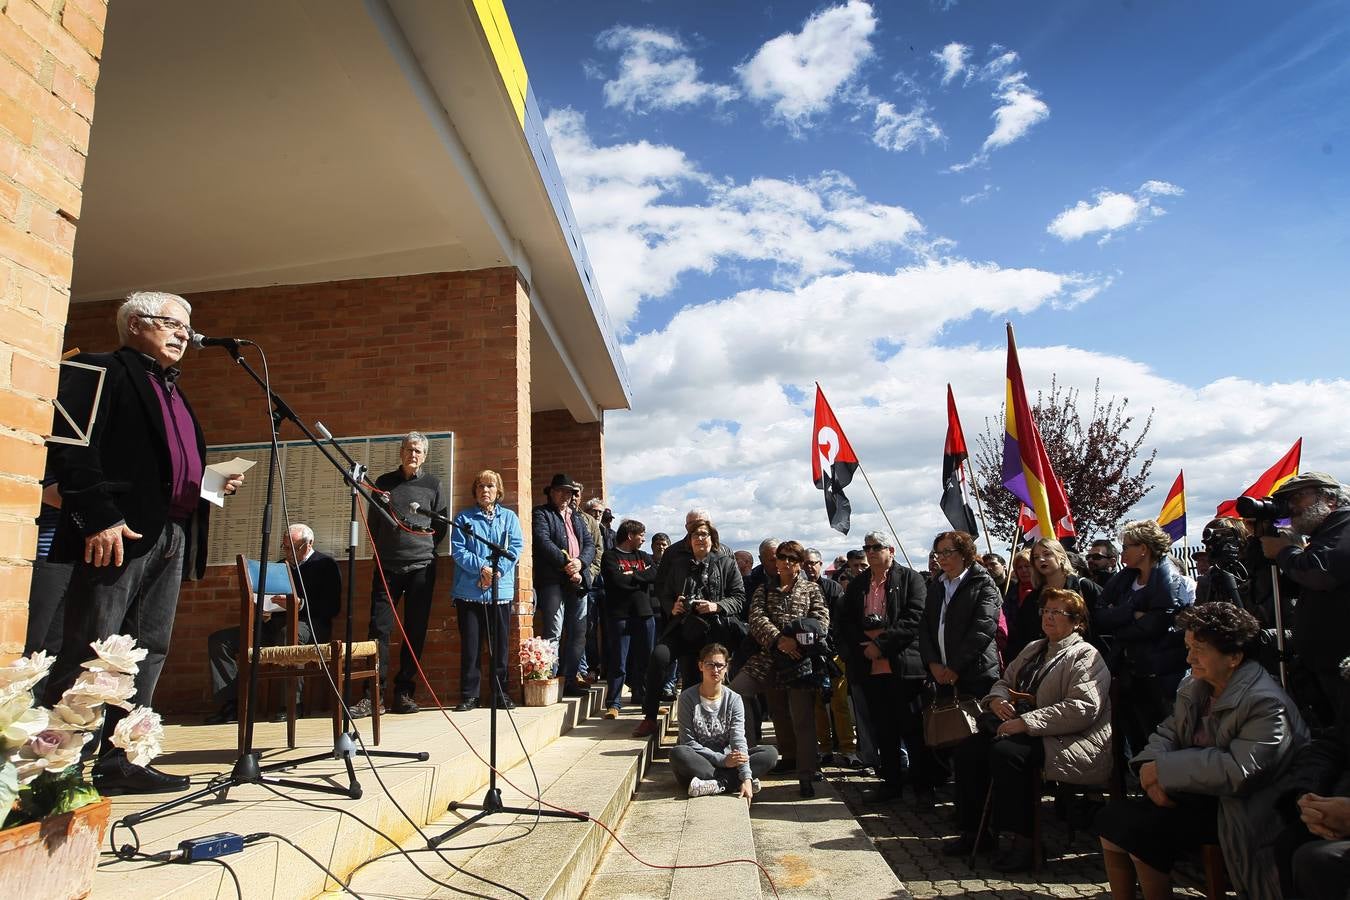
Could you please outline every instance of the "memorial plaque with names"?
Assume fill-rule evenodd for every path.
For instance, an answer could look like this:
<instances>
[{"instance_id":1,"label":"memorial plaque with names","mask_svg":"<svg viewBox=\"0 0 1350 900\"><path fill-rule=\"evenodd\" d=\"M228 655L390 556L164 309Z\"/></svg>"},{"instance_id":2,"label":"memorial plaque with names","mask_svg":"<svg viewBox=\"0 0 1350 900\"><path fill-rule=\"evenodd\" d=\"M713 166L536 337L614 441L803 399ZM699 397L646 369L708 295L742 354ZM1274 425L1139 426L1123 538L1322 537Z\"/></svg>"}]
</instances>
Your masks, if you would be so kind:
<instances>
[{"instance_id":1,"label":"memorial plaque with names","mask_svg":"<svg viewBox=\"0 0 1350 900\"><path fill-rule=\"evenodd\" d=\"M351 489L336 470L310 442L304 441L280 441L278 460L280 472L275 487L272 527L272 547L268 548L267 559L276 558L287 522L308 524L315 533L315 547L340 559L345 558L349 535ZM269 446L268 442L208 446L205 463L210 464L238 457L256 461L242 490L225 501L224 509L211 509L207 565L233 565L237 553L253 559L260 549L262 514L265 499ZM398 467L402 434L340 439L339 444L354 459L369 466L369 482ZM426 433L430 444L423 471L438 476L448 501L452 485L454 438L453 432ZM364 498L359 500L357 559L370 559L373 552L360 514L369 515ZM441 556L449 556L448 539L437 548ZM285 505L281 502L284 483Z\"/></svg>"}]
</instances>

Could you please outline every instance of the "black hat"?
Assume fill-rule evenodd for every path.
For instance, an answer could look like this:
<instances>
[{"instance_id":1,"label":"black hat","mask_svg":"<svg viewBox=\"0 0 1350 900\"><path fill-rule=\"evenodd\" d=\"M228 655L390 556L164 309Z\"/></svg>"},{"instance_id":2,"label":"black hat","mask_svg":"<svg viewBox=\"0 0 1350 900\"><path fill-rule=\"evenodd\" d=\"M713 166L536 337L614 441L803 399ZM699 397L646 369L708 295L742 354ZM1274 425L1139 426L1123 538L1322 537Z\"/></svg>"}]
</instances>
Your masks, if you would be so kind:
<instances>
[{"instance_id":1,"label":"black hat","mask_svg":"<svg viewBox=\"0 0 1350 900\"><path fill-rule=\"evenodd\" d=\"M578 494L581 486L574 482L565 473L559 473L554 475L550 483L544 489L544 494L548 494L552 489L563 488Z\"/></svg>"},{"instance_id":2,"label":"black hat","mask_svg":"<svg viewBox=\"0 0 1350 900\"><path fill-rule=\"evenodd\" d=\"M1306 488L1340 489L1342 486L1337 480L1327 473L1310 471L1292 477L1271 495L1277 497L1290 496Z\"/></svg>"}]
</instances>

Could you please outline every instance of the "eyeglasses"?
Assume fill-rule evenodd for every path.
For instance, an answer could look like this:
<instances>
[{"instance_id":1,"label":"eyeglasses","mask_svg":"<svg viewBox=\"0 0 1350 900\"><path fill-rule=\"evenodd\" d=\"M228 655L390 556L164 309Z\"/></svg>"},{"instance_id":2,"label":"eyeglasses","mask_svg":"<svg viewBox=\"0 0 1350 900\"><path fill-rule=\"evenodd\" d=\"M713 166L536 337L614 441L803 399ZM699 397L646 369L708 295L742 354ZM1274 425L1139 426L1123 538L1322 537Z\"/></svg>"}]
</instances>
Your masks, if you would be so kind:
<instances>
[{"instance_id":1,"label":"eyeglasses","mask_svg":"<svg viewBox=\"0 0 1350 900\"><path fill-rule=\"evenodd\" d=\"M933 551L933 556L940 558L944 558L959 555L959 551L955 549L941 549Z\"/></svg>"},{"instance_id":2,"label":"eyeglasses","mask_svg":"<svg viewBox=\"0 0 1350 900\"><path fill-rule=\"evenodd\" d=\"M794 555L781 553L776 553L775 556L777 560L797 563L801 563L802 561L800 557Z\"/></svg>"},{"instance_id":3,"label":"eyeglasses","mask_svg":"<svg viewBox=\"0 0 1350 900\"><path fill-rule=\"evenodd\" d=\"M728 664L724 662L704 662L703 665L708 668L714 671L721 671L727 668Z\"/></svg>"},{"instance_id":4,"label":"eyeglasses","mask_svg":"<svg viewBox=\"0 0 1350 900\"><path fill-rule=\"evenodd\" d=\"M1042 617L1075 619L1076 615L1068 611L1051 608L1043 608L1040 613Z\"/></svg>"},{"instance_id":5,"label":"eyeglasses","mask_svg":"<svg viewBox=\"0 0 1350 900\"><path fill-rule=\"evenodd\" d=\"M802 564L806 567L818 568L822 565L822 561L818 559L815 560L805 559Z\"/></svg>"},{"instance_id":6,"label":"eyeglasses","mask_svg":"<svg viewBox=\"0 0 1350 900\"><path fill-rule=\"evenodd\" d=\"M1097 553L1090 553L1085 557L1089 560L1105 560L1115 558L1105 554Z\"/></svg>"},{"instance_id":7,"label":"eyeglasses","mask_svg":"<svg viewBox=\"0 0 1350 900\"><path fill-rule=\"evenodd\" d=\"M155 315L146 315L142 314L137 316L142 320L154 323L157 328L168 331L184 331L190 338L194 333L190 325L175 318L171 317Z\"/></svg>"},{"instance_id":8,"label":"eyeglasses","mask_svg":"<svg viewBox=\"0 0 1350 900\"><path fill-rule=\"evenodd\" d=\"M690 537L697 539L711 539L711 534L706 531L700 531L691 533Z\"/></svg>"},{"instance_id":9,"label":"eyeglasses","mask_svg":"<svg viewBox=\"0 0 1350 900\"><path fill-rule=\"evenodd\" d=\"M884 545L876 544L864 544L863 547L864 551L869 552L880 552L885 549L887 549Z\"/></svg>"}]
</instances>

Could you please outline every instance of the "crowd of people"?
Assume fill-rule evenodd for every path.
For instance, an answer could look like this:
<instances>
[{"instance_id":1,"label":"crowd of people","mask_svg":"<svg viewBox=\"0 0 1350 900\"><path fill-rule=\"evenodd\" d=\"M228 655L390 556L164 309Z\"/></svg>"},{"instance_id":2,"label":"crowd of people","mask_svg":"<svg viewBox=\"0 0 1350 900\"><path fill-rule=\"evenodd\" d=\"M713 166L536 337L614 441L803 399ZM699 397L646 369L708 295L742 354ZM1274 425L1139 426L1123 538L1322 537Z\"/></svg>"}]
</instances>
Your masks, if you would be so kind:
<instances>
[{"instance_id":1,"label":"crowd of people","mask_svg":"<svg viewBox=\"0 0 1350 900\"><path fill-rule=\"evenodd\" d=\"M670 763L691 797L732 791L751 801L770 769L796 776L801 797L812 797L824 763L874 769L879 781L864 800L933 810L939 787L954 781L955 833L941 851L954 856L989 854L999 872L1025 871L1038 858L1033 821L1044 785L1112 798L1078 807L1097 836L1114 899L1170 897L1173 863L1202 844L1219 844L1233 886L1250 898L1346 898L1350 879L1350 492L1327 473L1307 472L1285 481L1255 519L1217 518L1204 529L1205 556L1193 579L1155 520L1133 521L1079 555L1071 541L1043 537L1005 560L959 530L937 534L923 570L900 562L891 536L875 531L827 568L818 549L768 537L752 552L727 547L709 510L690 509L678 540L656 533L634 519L621 520L564 473L553 476L530 515L536 634L560 643L559 674L569 694L605 680L608 718L618 718L623 694L642 711L634 735L653 734L662 703L678 704L680 735ZM200 494L206 440L177 382L178 364L192 334L188 301L171 294L139 293L120 306L117 322L122 349L78 358L106 373L89 445L53 448L45 481L44 553L30 595L29 652L46 647L59 654L46 691L56 697L88 660L90 641L129 632L148 653L135 678L135 703L150 705L171 635L181 578L202 574L208 509ZM460 654L460 713L482 703L481 652L487 647L494 663L487 701L509 709L507 635L525 524L503 501L503 478L490 469L473 476L471 504L451 519L440 481L423 469L430 443L412 431L400 443L400 467L377 478L369 525L381 564L372 583L369 635L379 643L380 684L352 709L362 716L392 692L394 713L417 712L415 675L435 594L439 546L449 535ZM341 573L299 523L281 541L307 609L302 635L267 622L265 641L326 639L341 602ZM188 779L132 763L106 739L119 713L113 710L96 753L93 782L105 794L184 790ZM224 629L209 638L218 722L233 717L238 629ZM398 602L404 602L402 663L389 691L389 638ZM940 741L925 727L949 709L974 711L952 726L946 715ZM764 716L773 719L775 746L763 744ZM244 482L234 474L222 491L232 495Z\"/></svg>"}]
</instances>

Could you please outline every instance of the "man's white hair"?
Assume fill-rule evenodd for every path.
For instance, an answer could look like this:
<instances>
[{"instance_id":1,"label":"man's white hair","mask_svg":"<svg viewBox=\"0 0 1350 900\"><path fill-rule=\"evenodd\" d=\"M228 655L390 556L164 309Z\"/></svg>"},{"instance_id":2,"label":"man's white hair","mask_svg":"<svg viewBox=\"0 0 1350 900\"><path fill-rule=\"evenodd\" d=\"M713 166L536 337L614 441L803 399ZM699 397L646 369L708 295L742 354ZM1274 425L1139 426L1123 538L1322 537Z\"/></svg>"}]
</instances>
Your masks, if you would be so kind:
<instances>
[{"instance_id":1,"label":"man's white hair","mask_svg":"<svg viewBox=\"0 0 1350 900\"><path fill-rule=\"evenodd\" d=\"M130 321L132 317L154 316L162 314L163 304L171 302L180 305L191 318L191 305L182 297L172 293L153 291L138 291L129 294L124 302L118 308L116 319L119 338L124 345L130 339Z\"/></svg>"},{"instance_id":2,"label":"man's white hair","mask_svg":"<svg viewBox=\"0 0 1350 900\"><path fill-rule=\"evenodd\" d=\"M599 497L593 497L586 501L585 506L588 509L604 509L604 501Z\"/></svg>"},{"instance_id":3,"label":"man's white hair","mask_svg":"<svg viewBox=\"0 0 1350 900\"><path fill-rule=\"evenodd\" d=\"M782 542L778 539L774 537L770 537L760 541L759 548L760 555L769 550L775 550Z\"/></svg>"},{"instance_id":4,"label":"man's white hair","mask_svg":"<svg viewBox=\"0 0 1350 900\"><path fill-rule=\"evenodd\" d=\"M711 521L711 517L710 513L707 509L695 508L689 510L686 514L685 520L687 529L692 522L701 519L707 521Z\"/></svg>"},{"instance_id":5,"label":"man's white hair","mask_svg":"<svg viewBox=\"0 0 1350 900\"><path fill-rule=\"evenodd\" d=\"M422 448L425 456L429 455L429 440L423 433L416 431L411 431L404 435L401 441L400 448L409 444L419 444Z\"/></svg>"},{"instance_id":6,"label":"man's white hair","mask_svg":"<svg viewBox=\"0 0 1350 900\"><path fill-rule=\"evenodd\" d=\"M306 524L300 523L296 523L291 525L289 530L293 537L297 532L306 543L313 543L315 539L315 535L311 527Z\"/></svg>"},{"instance_id":7,"label":"man's white hair","mask_svg":"<svg viewBox=\"0 0 1350 900\"><path fill-rule=\"evenodd\" d=\"M877 531L870 531L864 537L863 544L872 543L879 544L890 549L894 550L894 543L891 537L885 533Z\"/></svg>"}]
</instances>

